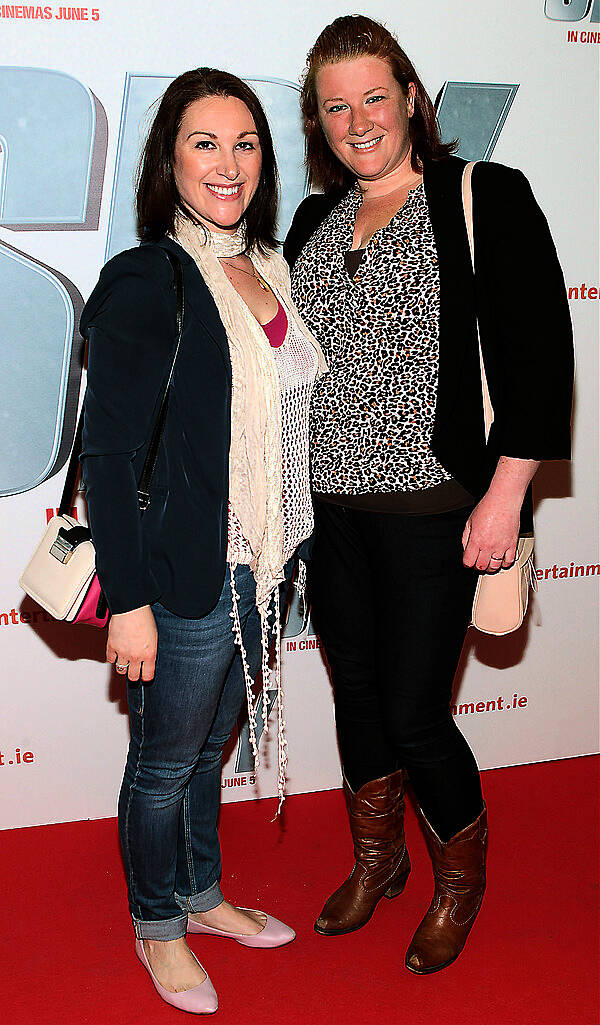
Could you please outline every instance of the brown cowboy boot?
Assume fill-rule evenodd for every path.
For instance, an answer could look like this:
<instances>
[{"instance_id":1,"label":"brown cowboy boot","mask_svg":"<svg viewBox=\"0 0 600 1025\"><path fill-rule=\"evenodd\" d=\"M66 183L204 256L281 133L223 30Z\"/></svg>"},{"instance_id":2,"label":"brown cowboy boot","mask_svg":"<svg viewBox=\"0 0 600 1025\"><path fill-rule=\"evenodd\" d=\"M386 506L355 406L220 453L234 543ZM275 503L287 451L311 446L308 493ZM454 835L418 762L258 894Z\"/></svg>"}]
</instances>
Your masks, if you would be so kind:
<instances>
[{"instance_id":1,"label":"brown cowboy boot","mask_svg":"<svg viewBox=\"0 0 600 1025\"><path fill-rule=\"evenodd\" d=\"M487 846L487 813L485 805L483 811L475 821L445 843L440 840L421 812L427 846L432 860L435 885L434 895L430 907L412 939L406 955L406 967L419 975L437 971L451 964L460 954L481 905L486 883L485 863Z\"/></svg>"},{"instance_id":2,"label":"brown cowboy boot","mask_svg":"<svg viewBox=\"0 0 600 1025\"><path fill-rule=\"evenodd\" d=\"M404 888L411 868L404 835L404 812L403 773L400 769L392 775L368 782L355 795L344 779L344 790L347 802L356 863L350 875L341 886L327 901L314 927L317 932L324 935L339 935L359 929L369 921L378 902L383 895L391 898L400 894Z\"/></svg>"}]
</instances>

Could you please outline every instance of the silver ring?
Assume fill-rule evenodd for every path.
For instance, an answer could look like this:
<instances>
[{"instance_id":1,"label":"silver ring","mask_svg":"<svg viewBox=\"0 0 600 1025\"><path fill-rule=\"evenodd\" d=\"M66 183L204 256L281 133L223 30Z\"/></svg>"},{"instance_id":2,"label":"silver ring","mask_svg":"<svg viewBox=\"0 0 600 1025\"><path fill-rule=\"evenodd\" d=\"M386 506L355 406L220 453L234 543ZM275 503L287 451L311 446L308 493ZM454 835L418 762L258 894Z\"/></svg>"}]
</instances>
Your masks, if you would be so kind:
<instances>
[{"instance_id":1,"label":"silver ring","mask_svg":"<svg viewBox=\"0 0 600 1025\"><path fill-rule=\"evenodd\" d=\"M490 557L492 560L501 561L504 559L504 554L499 556L497 555L492 554Z\"/></svg>"},{"instance_id":2,"label":"silver ring","mask_svg":"<svg viewBox=\"0 0 600 1025\"><path fill-rule=\"evenodd\" d=\"M115 667L118 672L122 672L127 670L129 663L121 665L117 663L116 662Z\"/></svg>"}]
</instances>

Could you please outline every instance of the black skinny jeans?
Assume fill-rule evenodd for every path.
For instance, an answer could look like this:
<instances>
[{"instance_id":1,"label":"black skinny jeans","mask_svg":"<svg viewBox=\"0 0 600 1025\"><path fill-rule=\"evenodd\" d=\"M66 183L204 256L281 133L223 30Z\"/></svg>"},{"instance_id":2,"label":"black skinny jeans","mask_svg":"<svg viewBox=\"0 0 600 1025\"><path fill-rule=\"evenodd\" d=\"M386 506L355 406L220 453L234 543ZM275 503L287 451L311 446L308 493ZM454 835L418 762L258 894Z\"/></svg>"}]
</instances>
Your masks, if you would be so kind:
<instances>
[{"instance_id":1,"label":"black skinny jeans","mask_svg":"<svg viewBox=\"0 0 600 1025\"><path fill-rule=\"evenodd\" d=\"M308 582L314 623L324 645L334 688L337 734L346 779L355 793L365 783L404 768L426 817L444 843L476 819L483 806L478 768L471 750L449 711L452 686L470 616L477 573L463 567L461 537L470 508L428 516L365 512L316 500L315 505L315 543L309 567Z\"/></svg>"}]
</instances>

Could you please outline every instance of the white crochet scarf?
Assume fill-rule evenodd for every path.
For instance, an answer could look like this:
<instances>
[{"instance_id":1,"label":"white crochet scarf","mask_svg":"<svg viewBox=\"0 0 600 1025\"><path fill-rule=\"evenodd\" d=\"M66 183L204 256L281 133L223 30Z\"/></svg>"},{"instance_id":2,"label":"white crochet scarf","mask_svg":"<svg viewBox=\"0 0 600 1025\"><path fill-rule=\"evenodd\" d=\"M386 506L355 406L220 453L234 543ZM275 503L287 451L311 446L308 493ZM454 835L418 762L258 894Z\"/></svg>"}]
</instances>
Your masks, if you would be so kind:
<instances>
[{"instance_id":1,"label":"white crochet scarf","mask_svg":"<svg viewBox=\"0 0 600 1025\"><path fill-rule=\"evenodd\" d=\"M268 665L268 617L271 601L275 596L276 686L280 691L278 589L284 578L284 541L282 499L282 421L280 383L274 352L262 328L227 277L218 259L224 238L181 215L177 218L174 239L193 257L214 300L226 331L232 367L231 441L229 463L229 500L253 555L251 566L256 582L256 603L261 619L263 646L264 719L266 724ZM319 356L319 377L327 368L321 349L300 318L291 300L289 271L285 261L277 252L264 256L256 248L247 253L261 277L267 282ZM258 761L254 730L255 722L250 679L240 632L238 642L241 646L248 694L250 736L255 757ZM284 766L282 748L284 723L279 721L280 771L279 792L282 797ZM243 227L231 241L233 256L244 236ZM235 624L236 602L235 581L232 572L232 592ZM281 697L278 711L281 716Z\"/></svg>"}]
</instances>

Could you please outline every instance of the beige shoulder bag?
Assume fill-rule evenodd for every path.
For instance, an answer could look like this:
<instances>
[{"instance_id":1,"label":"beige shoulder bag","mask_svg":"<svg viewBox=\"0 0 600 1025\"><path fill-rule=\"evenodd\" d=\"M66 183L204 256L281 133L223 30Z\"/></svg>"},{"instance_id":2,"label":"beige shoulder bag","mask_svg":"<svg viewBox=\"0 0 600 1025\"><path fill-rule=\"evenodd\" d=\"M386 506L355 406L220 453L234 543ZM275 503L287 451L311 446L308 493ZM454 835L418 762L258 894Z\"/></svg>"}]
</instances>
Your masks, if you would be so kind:
<instances>
[{"instance_id":1,"label":"beige shoulder bag","mask_svg":"<svg viewBox=\"0 0 600 1025\"><path fill-rule=\"evenodd\" d=\"M473 602L472 625L482 632L500 636L514 631L520 627L528 607L529 587L536 589L537 584L533 562L534 536L520 536L518 543L516 559L511 567L492 573L481 573L479 577ZM465 165L462 182L463 207L473 267L475 273L471 179L474 162ZM487 383L478 325L477 324L486 439L487 440L494 416Z\"/></svg>"}]
</instances>

